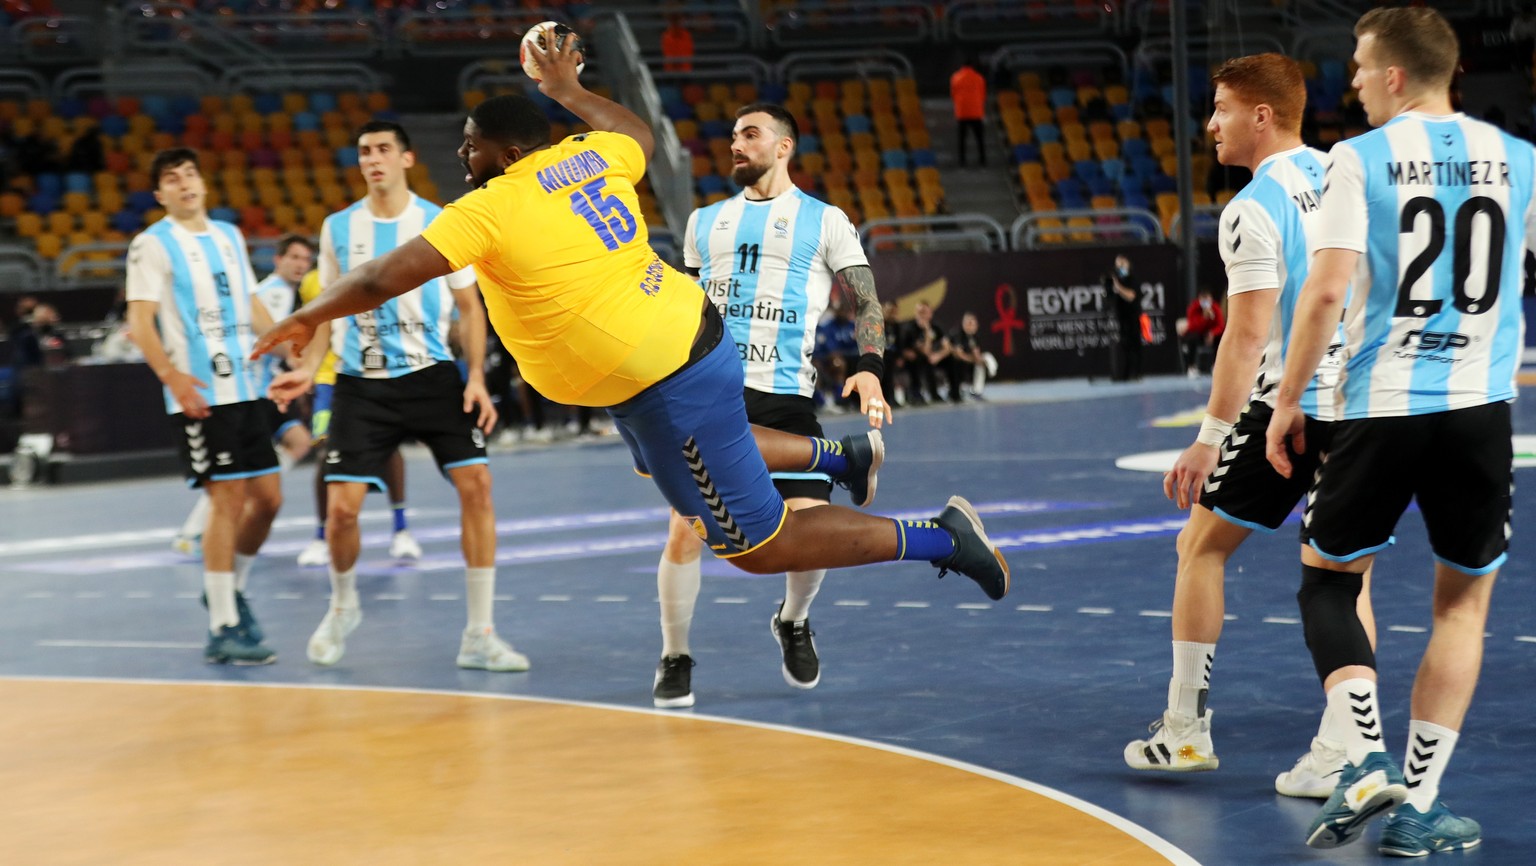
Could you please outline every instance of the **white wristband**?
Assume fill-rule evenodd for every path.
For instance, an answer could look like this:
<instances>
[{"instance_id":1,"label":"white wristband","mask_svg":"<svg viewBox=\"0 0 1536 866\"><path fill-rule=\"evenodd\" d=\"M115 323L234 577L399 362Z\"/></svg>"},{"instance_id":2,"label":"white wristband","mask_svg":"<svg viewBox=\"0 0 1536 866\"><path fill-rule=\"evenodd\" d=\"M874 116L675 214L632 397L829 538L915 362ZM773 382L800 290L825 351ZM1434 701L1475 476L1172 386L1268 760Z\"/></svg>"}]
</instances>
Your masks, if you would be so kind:
<instances>
[{"instance_id":1,"label":"white wristband","mask_svg":"<svg viewBox=\"0 0 1536 866\"><path fill-rule=\"evenodd\" d=\"M1197 443L1213 447L1219 447L1234 427L1234 423L1224 421L1206 413L1196 439Z\"/></svg>"}]
</instances>

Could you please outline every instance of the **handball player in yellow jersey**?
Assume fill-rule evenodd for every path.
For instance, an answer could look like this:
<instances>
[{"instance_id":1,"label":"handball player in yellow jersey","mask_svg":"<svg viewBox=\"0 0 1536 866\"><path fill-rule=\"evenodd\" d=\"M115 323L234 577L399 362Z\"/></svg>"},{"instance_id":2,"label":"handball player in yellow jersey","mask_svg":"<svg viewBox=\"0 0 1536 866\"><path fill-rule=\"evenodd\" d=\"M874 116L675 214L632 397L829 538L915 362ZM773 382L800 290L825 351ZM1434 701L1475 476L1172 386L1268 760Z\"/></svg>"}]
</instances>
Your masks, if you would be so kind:
<instances>
[{"instance_id":1,"label":"handball player in yellow jersey","mask_svg":"<svg viewBox=\"0 0 1536 866\"><path fill-rule=\"evenodd\" d=\"M749 572L762 574L844 567L895 560L924 560L974 579L993 600L1009 591L1009 568L970 504L957 495L934 520L892 520L833 505L791 512L773 485L768 471L822 471L850 489L855 504L868 504L884 451L878 431L833 442L748 425L743 399L743 369L732 338L697 283L660 260L650 248L635 189L655 143L645 121L618 104L588 91L577 80L578 51L554 45L539 54L540 89L596 130L549 145L550 127L539 108L523 96L497 96L480 103L469 115L459 153L474 190L449 206L417 237L347 273L256 343L257 356L286 341L304 350L321 322L367 311L432 279L475 265L492 324L531 385L556 402L607 408L635 458L637 472L650 478L716 555Z\"/></svg>"}]
</instances>

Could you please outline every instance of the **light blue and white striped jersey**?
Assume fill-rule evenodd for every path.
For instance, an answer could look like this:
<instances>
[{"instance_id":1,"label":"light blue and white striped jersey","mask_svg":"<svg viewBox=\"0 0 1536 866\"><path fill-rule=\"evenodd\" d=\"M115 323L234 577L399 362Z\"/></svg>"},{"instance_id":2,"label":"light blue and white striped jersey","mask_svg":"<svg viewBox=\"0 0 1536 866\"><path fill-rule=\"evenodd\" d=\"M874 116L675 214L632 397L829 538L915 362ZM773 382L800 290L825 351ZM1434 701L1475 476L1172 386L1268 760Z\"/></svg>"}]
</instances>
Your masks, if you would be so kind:
<instances>
[{"instance_id":1,"label":"light blue and white striped jersey","mask_svg":"<svg viewBox=\"0 0 1536 866\"><path fill-rule=\"evenodd\" d=\"M1329 156L1319 151L1303 146L1270 155L1257 166L1252 179L1224 208L1219 224L1219 248L1228 276L1228 295L1277 288L1276 305L1265 350L1250 399L1264 402L1273 409L1298 296L1307 276L1311 250L1308 245L1309 232L1315 228ZM1324 421L1333 419L1333 389L1339 373L1341 329L1302 398L1300 407L1307 415Z\"/></svg>"},{"instance_id":2,"label":"light blue and white striped jersey","mask_svg":"<svg viewBox=\"0 0 1536 866\"><path fill-rule=\"evenodd\" d=\"M331 346L338 358L337 373L366 378L396 378L454 358L446 342L455 306L452 291L466 289L476 283L473 268L466 268L387 301L377 309L333 321ZM318 270L322 290L349 270L391 251L417 236L443 209L414 195L402 213L390 219L373 216L366 198L326 218L321 230Z\"/></svg>"},{"instance_id":3,"label":"light blue and white striped jersey","mask_svg":"<svg viewBox=\"0 0 1536 866\"><path fill-rule=\"evenodd\" d=\"M1440 412L1514 399L1523 341L1522 291L1524 254L1536 229L1532 187L1536 182L1536 149L1489 124L1457 114L1437 116L1408 111L1369 133L1334 145L1315 246L1362 252L1345 320L1347 355L1338 395L1341 418L1397 416Z\"/></svg>"},{"instance_id":4,"label":"light blue and white striped jersey","mask_svg":"<svg viewBox=\"0 0 1536 866\"><path fill-rule=\"evenodd\" d=\"M845 267L868 264L856 230L843 212L792 187L769 201L748 200L743 193L692 212L685 233L684 260L686 267L698 269L701 286L720 311L745 364L745 387L762 392L813 396L817 377L811 360L817 324L828 305L834 274Z\"/></svg>"},{"instance_id":5,"label":"light blue and white striped jersey","mask_svg":"<svg viewBox=\"0 0 1536 866\"><path fill-rule=\"evenodd\" d=\"M256 285L254 298L262 303L275 323L294 313L298 305L298 288L274 271ZM284 360L276 354L269 354L256 361L256 378L258 394L264 396L273 378L285 368Z\"/></svg>"},{"instance_id":6,"label":"light blue and white striped jersey","mask_svg":"<svg viewBox=\"0 0 1536 866\"><path fill-rule=\"evenodd\" d=\"M242 234L234 224L208 219L209 231L194 233L166 217L141 232L130 245L127 257L125 298L130 301L148 301L158 303L158 331L173 366L207 384L200 392L210 406L249 401L263 396L256 383L258 363L248 361L254 342L251 309L256 281ZM183 411L168 389L164 389L168 415Z\"/></svg>"}]
</instances>

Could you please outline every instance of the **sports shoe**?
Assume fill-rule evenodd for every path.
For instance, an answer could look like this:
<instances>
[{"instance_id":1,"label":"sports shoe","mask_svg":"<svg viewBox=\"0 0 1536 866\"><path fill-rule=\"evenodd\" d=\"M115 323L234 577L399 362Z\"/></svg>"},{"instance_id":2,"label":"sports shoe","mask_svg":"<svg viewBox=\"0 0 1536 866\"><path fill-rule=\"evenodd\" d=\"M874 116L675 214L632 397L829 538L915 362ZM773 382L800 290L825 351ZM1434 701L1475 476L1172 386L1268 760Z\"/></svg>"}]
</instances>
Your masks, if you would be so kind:
<instances>
[{"instance_id":1,"label":"sports shoe","mask_svg":"<svg viewBox=\"0 0 1536 866\"><path fill-rule=\"evenodd\" d=\"M515 651L511 645L499 637L491 627L477 629L467 629L463 632L460 649L456 662L460 668L484 670L494 672L521 672L529 670L530 663L527 657Z\"/></svg>"},{"instance_id":2,"label":"sports shoe","mask_svg":"<svg viewBox=\"0 0 1536 866\"><path fill-rule=\"evenodd\" d=\"M174 537L171 547L175 552L190 558L202 558L201 536L187 536L179 534Z\"/></svg>"},{"instance_id":3,"label":"sports shoe","mask_svg":"<svg viewBox=\"0 0 1536 866\"><path fill-rule=\"evenodd\" d=\"M947 506L934 522L950 532L955 537L956 549L950 556L932 562L940 571L940 579L951 570L969 577L979 585L990 599L999 600L1009 592L1010 576L1008 564L1000 551L988 538L978 514L970 503L960 496L952 496L948 501Z\"/></svg>"},{"instance_id":4,"label":"sports shoe","mask_svg":"<svg viewBox=\"0 0 1536 866\"><path fill-rule=\"evenodd\" d=\"M1339 847L1355 840L1364 830L1369 821L1403 804L1409 794L1401 771L1385 752L1372 752L1357 766L1346 763L1334 790L1310 826L1306 842L1310 847L1324 849Z\"/></svg>"},{"instance_id":5,"label":"sports shoe","mask_svg":"<svg viewBox=\"0 0 1536 866\"><path fill-rule=\"evenodd\" d=\"M239 619L237 626L242 629L258 644L264 640L264 631L256 619L243 593L237 590L234 594L236 610ZM207 595L205 591L201 597L201 603L205 610L208 606Z\"/></svg>"},{"instance_id":6,"label":"sports shoe","mask_svg":"<svg viewBox=\"0 0 1536 866\"><path fill-rule=\"evenodd\" d=\"M1480 845L1480 826L1477 821L1455 815L1438 799L1428 813L1422 813L1410 804L1405 803L1393 812L1385 821L1379 844L1379 853L1393 856L1418 857L1433 853L1468 849Z\"/></svg>"},{"instance_id":7,"label":"sports shoe","mask_svg":"<svg viewBox=\"0 0 1536 866\"><path fill-rule=\"evenodd\" d=\"M662 657L656 669L653 685L653 705L658 708L680 708L693 707L695 700L691 688L691 670L695 663L689 654Z\"/></svg>"},{"instance_id":8,"label":"sports shoe","mask_svg":"<svg viewBox=\"0 0 1536 866\"><path fill-rule=\"evenodd\" d=\"M422 548L408 530L401 530L393 534L389 554L393 559L402 560L419 561L422 557Z\"/></svg>"},{"instance_id":9,"label":"sports shoe","mask_svg":"<svg viewBox=\"0 0 1536 866\"><path fill-rule=\"evenodd\" d=\"M840 441L844 455L848 462L848 469L845 474L834 479L837 484L847 489L853 504L861 508L869 506L873 501L876 493L878 472L882 465L885 452L882 435L879 430L869 430L866 434L845 436Z\"/></svg>"},{"instance_id":10,"label":"sports shoe","mask_svg":"<svg viewBox=\"0 0 1536 866\"><path fill-rule=\"evenodd\" d=\"M1133 769L1172 772L1189 772L1213 770L1219 768L1219 760L1215 754L1210 731L1213 712L1208 708L1200 719L1166 710L1161 719L1148 726L1153 735L1146 739L1133 741L1124 748L1124 760Z\"/></svg>"},{"instance_id":11,"label":"sports shoe","mask_svg":"<svg viewBox=\"0 0 1536 866\"><path fill-rule=\"evenodd\" d=\"M324 567L329 565L330 559L328 544L325 539L315 538L310 541L297 558L297 565L304 567Z\"/></svg>"},{"instance_id":12,"label":"sports shoe","mask_svg":"<svg viewBox=\"0 0 1536 866\"><path fill-rule=\"evenodd\" d=\"M1342 746L1332 741L1316 736L1312 741L1310 750L1298 759L1292 769L1277 776L1275 782L1276 792L1290 797L1326 799L1332 792L1347 761L1346 754Z\"/></svg>"},{"instance_id":13,"label":"sports shoe","mask_svg":"<svg viewBox=\"0 0 1536 866\"><path fill-rule=\"evenodd\" d=\"M808 619L790 623L782 622L777 611L770 620L771 633L779 644L783 658L781 670L786 683L796 689L811 689L817 686L820 678L819 661L813 640L814 632L810 629Z\"/></svg>"},{"instance_id":14,"label":"sports shoe","mask_svg":"<svg viewBox=\"0 0 1536 866\"><path fill-rule=\"evenodd\" d=\"M235 626L223 626L216 631L211 631L204 654L206 662L212 664L230 664L246 666L271 664L276 661L276 654L237 625Z\"/></svg>"},{"instance_id":15,"label":"sports shoe","mask_svg":"<svg viewBox=\"0 0 1536 866\"><path fill-rule=\"evenodd\" d=\"M316 665L328 666L336 664L342 657L345 651L345 640L358 626L363 618L359 607L339 607L331 606L308 642L307 654L310 661Z\"/></svg>"}]
</instances>

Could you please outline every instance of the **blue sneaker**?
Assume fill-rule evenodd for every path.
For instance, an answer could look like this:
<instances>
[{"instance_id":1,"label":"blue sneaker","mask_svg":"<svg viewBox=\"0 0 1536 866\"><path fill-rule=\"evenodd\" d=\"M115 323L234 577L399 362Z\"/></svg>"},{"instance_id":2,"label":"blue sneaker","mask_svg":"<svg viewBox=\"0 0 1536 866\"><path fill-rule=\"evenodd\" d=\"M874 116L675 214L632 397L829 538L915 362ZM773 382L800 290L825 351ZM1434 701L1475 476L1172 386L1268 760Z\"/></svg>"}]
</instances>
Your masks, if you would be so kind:
<instances>
[{"instance_id":1,"label":"blue sneaker","mask_svg":"<svg viewBox=\"0 0 1536 866\"><path fill-rule=\"evenodd\" d=\"M1455 815L1438 799L1428 813L1420 813L1413 805L1405 804L1390 815L1384 824L1379 846L1380 853L1393 856L1418 857L1434 853L1469 849L1480 844L1480 825L1474 820Z\"/></svg>"},{"instance_id":2,"label":"blue sneaker","mask_svg":"<svg viewBox=\"0 0 1536 866\"><path fill-rule=\"evenodd\" d=\"M1309 829L1307 845L1314 848L1328 849L1342 846L1354 841L1362 833L1369 821L1403 804L1409 793L1401 771L1385 752L1373 752L1368 755L1360 765L1346 764L1340 775L1340 780Z\"/></svg>"},{"instance_id":3,"label":"blue sneaker","mask_svg":"<svg viewBox=\"0 0 1536 866\"><path fill-rule=\"evenodd\" d=\"M255 618L243 592L235 591L235 598L236 609L239 617L238 627L245 630L253 640L260 644L264 639L264 632L260 625ZM208 604L206 591L201 597L202 606L206 609Z\"/></svg>"},{"instance_id":4,"label":"blue sneaker","mask_svg":"<svg viewBox=\"0 0 1536 866\"><path fill-rule=\"evenodd\" d=\"M275 652L263 645L238 626L223 626L218 631L209 633L209 641L205 651L205 661L211 664L264 665L274 663L276 658Z\"/></svg>"},{"instance_id":5,"label":"blue sneaker","mask_svg":"<svg viewBox=\"0 0 1536 866\"><path fill-rule=\"evenodd\" d=\"M879 470L882 466L885 453L883 438L879 430L871 430L864 434L844 436L840 443L849 467L845 475L833 479L837 484L847 489L853 504L860 508L868 507L874 500L877 488Z\"/></svg>"}]
</instances>

